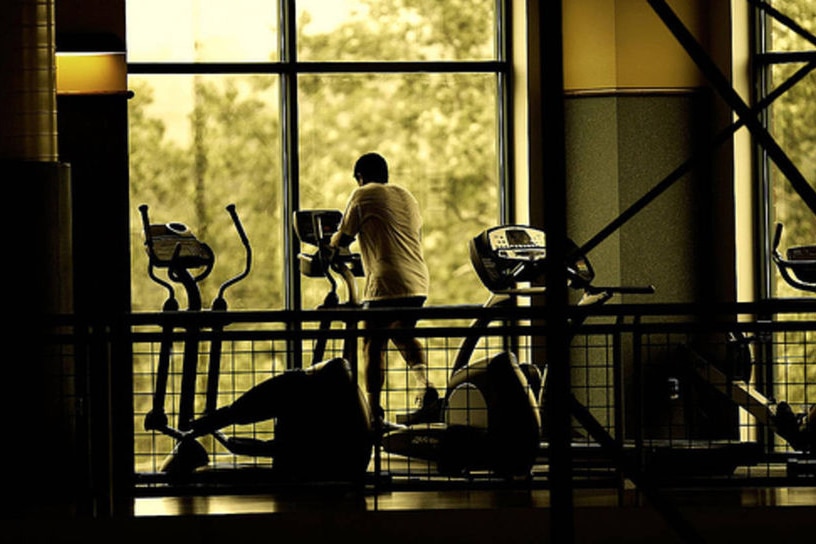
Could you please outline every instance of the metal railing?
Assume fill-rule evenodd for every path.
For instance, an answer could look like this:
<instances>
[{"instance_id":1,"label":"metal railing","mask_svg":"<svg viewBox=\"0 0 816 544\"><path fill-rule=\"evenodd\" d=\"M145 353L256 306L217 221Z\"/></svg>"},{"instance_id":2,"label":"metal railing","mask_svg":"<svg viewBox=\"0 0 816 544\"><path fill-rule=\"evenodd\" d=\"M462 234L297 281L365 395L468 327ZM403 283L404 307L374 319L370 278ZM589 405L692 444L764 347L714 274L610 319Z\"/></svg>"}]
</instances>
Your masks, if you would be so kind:
<instances>
[{"instance_id":1,"label":"metal railing","mask_svg":"<svg viewBox=\"0 0 816 544\"><path fill-rule=\"evenodd\" d=\"M721 306L610 305L593 308L590 314L574 309L570 361L542 361L547 330L539 308L431 307L400 311L420 318L415 333L427 352L429 379L445 394L455 364L493 359L503 353L512 353L516 362L544 380L541 388L526 371L523 380L540 416L540 444L528 475L510 477L482 467L455 473L442 471L434 460L374 446L364 484L376 489L507 486L549 486L547 414L551 408L569 410L573 419L571 483L576 487L622 487L627 481L661 487L744 485L783 486L814 485L814 452L805 430L806 413L816 404L816 302L808 299ZM262 382L320 361L345 356L363 391L361 339L366 330L356 324L391 310L335 310L134 314L118 323L92 326L66 322L53 337L54 354L76 425L79 448L90 447L86 470L97 482L105 471L93 463L120 467L107 473L122 477L132 496L225 490L236 492L273 488L281 483L273 475L274 456L235 454L212 434L197 438L207 455L206 463L182 477L162 470L163 460L172 454L180 438L146 422L160 405L170 428L185 428L181 406L188 402L193 418L230 404ZM417 384L396 350L389 350L382 404L387 421L412 410ZM547 371L554 364L570 364L573 405L552 408L547 404ZM272 418L242 425L230 424L221 432L258 441L274 440L276 420ZM157 383L162 355L169 356L164 393L157 402ZM131 394L113 409L104 400L129 388ZM112 451L129 458L110 458L99 453ZM326 443L325 456L333 456L334 444ZM185 365L195 379L185 385ZM133 447L111 449L109 445L127 443ZM322 433L319 420L309 432ZM216 346L219 361L210 363ZM108 428L99 418L111 418Z\"/></svg>"}]
</instances>

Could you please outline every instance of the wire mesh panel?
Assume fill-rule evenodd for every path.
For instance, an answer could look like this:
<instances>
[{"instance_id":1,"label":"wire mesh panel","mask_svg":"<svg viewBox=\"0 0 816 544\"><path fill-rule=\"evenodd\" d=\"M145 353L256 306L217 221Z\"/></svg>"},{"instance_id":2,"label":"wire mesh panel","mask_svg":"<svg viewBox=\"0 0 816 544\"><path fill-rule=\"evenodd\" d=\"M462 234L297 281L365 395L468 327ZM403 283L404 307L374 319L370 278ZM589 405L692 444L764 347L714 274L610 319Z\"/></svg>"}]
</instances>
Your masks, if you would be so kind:
<instances>
[{"instance_id":1,"label":"wire mesh panel","mask_svg":"<svg viewBox=\"0 0 816 544\"><path fill-rule=\"evenodd\" d=\"M537 456L541 435L541 403L546 366L527 359L534 350L536 331L527 326L497 322L479 330L478 339L469 334L466 322L437 320L417 330L426 355L429 381L438 391L440 400L435 409L420 420L409 419L407 424L397 425L382 438L381 469L392 483L434 482L460 480L490 482L529 474ZM422 400L425 387L408 366L397 349L391 345L386 358L386 377L383 398L386 420L404 423L406 416L422 412ZM514 424L519 423L517 435L531 435L530 441L521 443L522 452L529 449L528 457L496 454L495 438L501 431L496 406L503 403ZM532 433L523 423L528 418L535 420L535 429ZM504 449L511 451L515 445L509 439ZM517 461L521 467L518 471L514 465Z\"/></svg>"},{"instance_id":2,"label":"wire mesh panel","mask_svg":"<svg viewBox=\"0 0 816 544\"><path fill-rule=\"evenodd\" d=\"M718 317L681 314L643 316L615 311L585 318L570 339L569 361L545 361L547 329L530 310L518 310L518 320L503 313L478 324L479 308L447 315L424 308L415 333L426 356L428 381L438 390L439 402L429 418L412 420L426 388L392 342L385 351L385 381L380 400L385 423L384 435L372 434L372 449L365 468L367 481L380 486L481 485L549 485L549 410L570 410L573 416L572 450L574 485L621 486L629 479L647 478L658 485L720 485L726 482L766 481L795 485L813 481L813 453L808 416L816 402L814 363L816 359L816 321L795 313L766 320L750 319L733 311ZM230 405L267 380L334 358L347 360L362 398L366 389L365 338L364 311L348 311L324 321L314 315L295 321L292 314L244 316L214 336L209 323L198 330L192 415L194 419ZM172 355L163 396L157 393L164 347L170 345L158 322L139 326L133 336L133 389L134 471L140 486L162 485L166 490L178 485L164 464L177 447L181 436L146 423L161 406L169 427L186 432L188 423L182 417L188 327L175 327L172 334ZM243 480L235 474L253 474L253 484L274 482L257 475L275 466L274 455L235 453L213 432L196 437L208 456L205 464L195 468L195 478L224 485ZM574 406L555 407L548 405L548 369L555 364L569 364ZM219 429L224 434L272 444L276 437L276 416L247 423L231 423ZM212 366L214 344L219 347L218 365ZM325 444L328 460L335 444Z\"/></svg>"},{"instance_id":3,"label":"wire mesh panel","mask_svg":"<svg viewBox=\"0 0 816 544\"><path fill-rule=\"evenodd\" d=\"M161 350L161 341L150 340L143 342L134 342L134 425L135 431L134 454L134 467L137 474L153 474L161 472L162 466L175 447L177 438L168 434L145 429L145 420L162 411L170 425L182 429L187 422L180 420L179 410L182 394L184 341L174 341L163 403L157 399L157 376ZM195 355L196 371L193 414L197 416L233 403L245 392L286 369L288 348L283 340L234 339L222 342L217 375L210 369L211 343L202 340ZM200 439L208 452L212 466L271 465L271 458L241 456L232 454L211 435ZM274 435L274 420L246 425L231 425L223 431L230 434L238 434L260 440L271 440Z\"/></svg>"},{"instance_id":4,"label":"wire mesh panel","mask_svg":"<svg viewBox=\"0 0 816 544\"><path fill-rule=\"evenodd\" d=\"M780 316L774 320L691 321L685 326L653 326L662 332L643 331L640 335L639 366L634 369L636 387L632 393L636 408L634 414L640 458L656 479L675 483L705 480L710 484L717 480L742 481L755 478L781 478L794 485L813 477L813 376L807 377L808 368L812 369L814 353L814 321L787 320Z\"/></svg>"}]
</instances>

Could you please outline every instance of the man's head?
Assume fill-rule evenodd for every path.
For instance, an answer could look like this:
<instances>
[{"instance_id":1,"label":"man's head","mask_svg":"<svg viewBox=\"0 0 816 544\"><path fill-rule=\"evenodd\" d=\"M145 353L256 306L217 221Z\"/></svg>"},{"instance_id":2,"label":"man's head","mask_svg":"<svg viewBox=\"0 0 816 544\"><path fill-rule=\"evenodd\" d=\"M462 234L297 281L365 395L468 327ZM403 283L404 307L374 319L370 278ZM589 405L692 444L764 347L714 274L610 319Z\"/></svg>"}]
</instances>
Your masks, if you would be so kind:
<instances>
[{"instance_id":1,"label":"man's head","mask_svg":"<svg viewBox=\"0 0 816 544\"><path fill-rule=\"evenodd\" d=\"M370 182L375 182L384 184L388 182L388 168L386 160L380 155L376 153L368 153L361 156L356 162L354 168L354 178L360 186Z\"/></svg>"}]
</instances>

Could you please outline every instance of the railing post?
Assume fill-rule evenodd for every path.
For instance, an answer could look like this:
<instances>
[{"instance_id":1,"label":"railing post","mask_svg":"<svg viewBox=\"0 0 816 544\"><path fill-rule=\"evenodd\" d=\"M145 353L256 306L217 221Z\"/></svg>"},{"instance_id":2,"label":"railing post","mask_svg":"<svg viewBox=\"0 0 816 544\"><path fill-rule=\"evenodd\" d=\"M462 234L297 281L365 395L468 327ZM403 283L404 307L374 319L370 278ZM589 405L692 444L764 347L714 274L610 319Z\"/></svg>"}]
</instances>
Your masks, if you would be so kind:
<instances>
[{"instance_id":1,"label":"railing post","mask_svg":"<svg viewBox=\"0 0 816 544\"><path fill-rule=\"evenodd\" d=\"M542 149L543 164L548 166L543 178L544 228L547 234L547 249L548 253L546 273L547 300L544 310L546 321L546 351L548 368L549 390L548 414L551 425L549 450L551 503L551 530L553 542L569 543L574 541L574 530L572 486L571 433L570 400L572 395L570 373L568 325L568 297L564 264L566 260L566 184L562 22L562 0L554 0L539 4L541 81Z\"/></svg>"}]
</instances>

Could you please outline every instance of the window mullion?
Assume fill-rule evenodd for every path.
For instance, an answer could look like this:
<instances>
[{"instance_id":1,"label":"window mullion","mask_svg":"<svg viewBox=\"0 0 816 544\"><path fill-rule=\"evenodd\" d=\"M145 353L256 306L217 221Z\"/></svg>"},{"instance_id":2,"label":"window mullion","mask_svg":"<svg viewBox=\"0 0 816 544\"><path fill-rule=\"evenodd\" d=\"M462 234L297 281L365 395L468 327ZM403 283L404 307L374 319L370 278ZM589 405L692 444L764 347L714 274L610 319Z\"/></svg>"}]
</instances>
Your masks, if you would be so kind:
<instances>
[{"instance_id":1,"label":"window mullion","mask_svg":"<svg viewBox=\"0 0 816 544\"><path fill-rule=\"evenodd\" d=\"M284 245L284 275L283 279L284 303L286 309L301 309L301 281L297 261L299 243L294 236L293 215L299 204L299 174L297 86L297 73L294 67L296 63L296 35L295 0L280 0L280 56L282 68L280 80L281 142L282 193L283 197L283 231L280 235ZM302 359L302 346L300 342L290 341L287 351L289 368L300 367ZM289 323L289 327L301 327L300 323Z\"/></svg>"}]
</instances>

